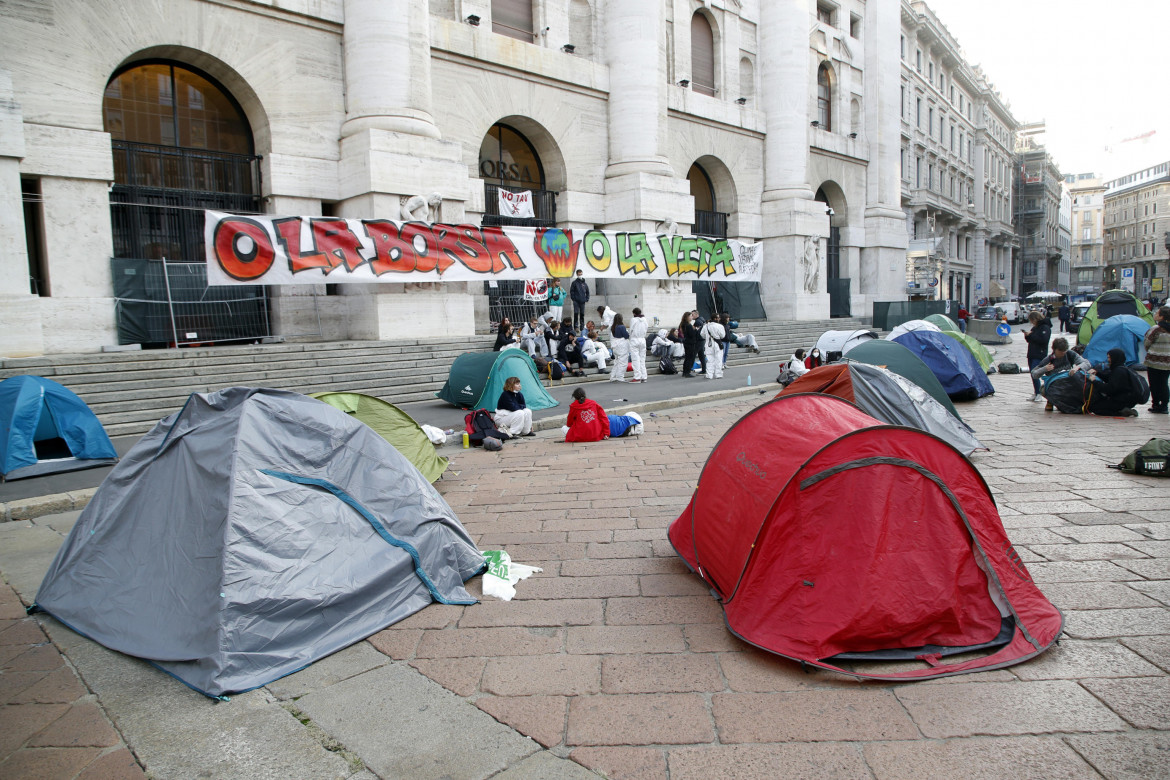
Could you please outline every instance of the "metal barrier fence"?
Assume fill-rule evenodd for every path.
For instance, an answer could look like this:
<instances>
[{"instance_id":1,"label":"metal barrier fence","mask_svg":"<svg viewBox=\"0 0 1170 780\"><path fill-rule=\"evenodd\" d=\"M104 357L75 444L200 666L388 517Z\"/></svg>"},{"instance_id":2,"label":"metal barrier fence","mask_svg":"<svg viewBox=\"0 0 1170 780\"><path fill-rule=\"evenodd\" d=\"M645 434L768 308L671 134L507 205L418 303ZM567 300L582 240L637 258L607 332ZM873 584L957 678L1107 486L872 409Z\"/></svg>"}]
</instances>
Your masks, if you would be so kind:
<instances>
[{"instance_id":1,"label":"metal barrier fence","mask_svg":"<svg viewBox=\"0 0 1170 780\"><path fill-rule=\"evenodd\" d=\"M260 286L207 286L206 264L168 262L160 260L113 258L111 262L114 282L118 336L121 344L141 343L145 345L172 346L261 340L272 336L267 288Z\"/></svg>"}]
</instances>

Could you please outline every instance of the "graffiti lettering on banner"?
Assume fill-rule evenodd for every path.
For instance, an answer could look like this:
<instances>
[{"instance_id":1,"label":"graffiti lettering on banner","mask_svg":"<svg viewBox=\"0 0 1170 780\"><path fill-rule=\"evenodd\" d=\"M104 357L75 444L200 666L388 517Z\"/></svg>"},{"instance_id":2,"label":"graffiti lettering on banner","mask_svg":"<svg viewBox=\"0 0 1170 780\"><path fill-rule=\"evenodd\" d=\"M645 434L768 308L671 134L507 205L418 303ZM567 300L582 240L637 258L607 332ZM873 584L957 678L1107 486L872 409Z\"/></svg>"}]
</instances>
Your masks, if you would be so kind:
<instances>
[{"instance_id":1,"label":"graffiti lettering on banner","mask_svg":"<svg viewBox=\"0 0 1170 780\"><path fill-rule=\"evenodd\" d=\"M498 206L500 215L512 218L535 218L532 199L532 192L528 190L517 192L508 191L501 187L498 191Z\"/></svg>"},{"instance_id":2,"label":"graffiti lettering on banner","mask_svg":"<svg viewBox=\"0 0 1170 780\"><path fill-rule=\"evenodd\" d=\"M634 232L523 227L483 227L472 224L434 224L376 219L255 215L243 216L206 211L205 234L208 283L212 285L277 285L363 282L456 282L572 278L579 269L588 278L654 280L759 282L764 262L762 245L726 239Z\"/></svg>"},{"instance_id":3,"label":"graffiti lettering on banner","mask_svg":"<svg viewBox=\"0 0 1170 780\"><path fill-rule=\"evenodd\" d=\"M526 280L524 290L523 299L527 301L544 301L548 299L547 283L545 279L539 279L537 280Z\"/></svg>"}]
</instances>

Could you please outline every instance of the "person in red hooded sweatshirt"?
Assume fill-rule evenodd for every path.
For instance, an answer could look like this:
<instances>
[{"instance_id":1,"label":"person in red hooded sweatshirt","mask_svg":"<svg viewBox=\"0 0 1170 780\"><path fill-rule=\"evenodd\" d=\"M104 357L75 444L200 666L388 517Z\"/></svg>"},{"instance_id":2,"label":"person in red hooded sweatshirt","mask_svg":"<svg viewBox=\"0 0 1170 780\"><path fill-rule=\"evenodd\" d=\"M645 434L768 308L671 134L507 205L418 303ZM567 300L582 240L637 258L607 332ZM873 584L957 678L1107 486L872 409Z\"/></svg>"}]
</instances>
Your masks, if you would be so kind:
<instances>
[{"instance_id":1,"label":"person in red hooded sweatshirt","mask_svg":"<svg viewBox=\"0 0 1170 780\"><path fill-rule=\"evenodd\" d=\"M583 388L579 387L574 390L566 423L563 429L566 442L592 442L609 438L609 419L603 408L597 403L587 398Z\"/></svg>"}]
</instances>

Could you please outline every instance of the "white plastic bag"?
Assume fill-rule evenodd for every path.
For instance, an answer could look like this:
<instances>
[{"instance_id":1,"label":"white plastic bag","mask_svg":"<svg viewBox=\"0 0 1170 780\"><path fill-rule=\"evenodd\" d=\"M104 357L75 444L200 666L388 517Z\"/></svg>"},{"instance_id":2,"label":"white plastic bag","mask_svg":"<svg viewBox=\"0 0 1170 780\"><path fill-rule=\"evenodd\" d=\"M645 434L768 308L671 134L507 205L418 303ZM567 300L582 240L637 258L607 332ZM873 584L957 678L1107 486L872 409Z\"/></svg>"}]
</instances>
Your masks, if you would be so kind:
<instances>
[{"instance_id":1,"label":"white plastic bag","mask_svg":"<svg viewBox=\"0 0 1170 780\"><path fill-rule=\"evenodd\" d=\"M483 594L509 602L515 595L515 584L537 572L541 572L542 568L529 566L512 562L507 552L500 550L484 551L485 560L489 566L483 577Z\"/></svg>"},{"instance_id":2,"label":"white plastic bag","mask_svg":"<svg viewBox=\"0 0 1170 780\"><path fill-rule=\"evenodd\" d=\"M422 423L421 428L431 442L437 446L445 445L447 437L443 430L433 426Z\"/></svg>"}]
</instances>

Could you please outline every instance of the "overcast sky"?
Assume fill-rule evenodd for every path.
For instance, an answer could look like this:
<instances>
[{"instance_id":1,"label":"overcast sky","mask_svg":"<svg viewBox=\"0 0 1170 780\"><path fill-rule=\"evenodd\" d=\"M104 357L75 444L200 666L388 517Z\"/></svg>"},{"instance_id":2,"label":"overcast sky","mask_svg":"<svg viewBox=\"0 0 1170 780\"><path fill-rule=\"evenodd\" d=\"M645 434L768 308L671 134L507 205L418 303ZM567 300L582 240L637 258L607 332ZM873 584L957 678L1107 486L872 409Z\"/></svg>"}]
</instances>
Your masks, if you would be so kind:
<instances>
[{"instance_id":1,"label":"overcast sky","mask_svg":"<svg viewBox=\"0 0 1170 780\"><path fill-rule=\"evenodd\" d=\"M1063 173L1095 172L1111 179L1170 159L1170 0L926 0L961 46L969 63L982 65L987 76L1010 105L1013 115L1020 123L1047 121L1046 145ZM1151 133L1155 134L1142 140L1126 140Z\"/></svg>"}]
</instances>

